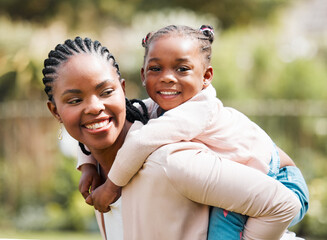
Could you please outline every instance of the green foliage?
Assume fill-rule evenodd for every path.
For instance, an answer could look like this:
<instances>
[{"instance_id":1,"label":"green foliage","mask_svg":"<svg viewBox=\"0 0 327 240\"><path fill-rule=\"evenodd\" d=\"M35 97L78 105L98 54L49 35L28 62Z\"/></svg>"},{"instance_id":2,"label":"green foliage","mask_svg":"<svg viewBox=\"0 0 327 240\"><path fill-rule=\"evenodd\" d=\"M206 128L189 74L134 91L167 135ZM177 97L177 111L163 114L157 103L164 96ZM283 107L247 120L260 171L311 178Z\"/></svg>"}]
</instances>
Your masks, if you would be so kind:
<instances>
[{"instance_id":1,"label":"green foliage","mask_svg":"<svg viewBox=\"0 0 327 240\"><path fill-rule=\"evenodd\" d=\"M30 189L30 194L24 194L20 197L27 202L19 206L15 220L15 225L18 229L26 231L55 230L73 230L78 231L85 230L89 230L93 231L97 229L94 217L94 212L92 207L87 207L82 196L77 189L80 174L75 169L75 161L61 156L56 156L59 161L56 167L49 174L43 186L38 186L39 189Z\"/></svg>"},{"instance_id":2,"label":"green foliage","mask_svg":"<svg viewBox=\"0 0 327 240\"><path fill-rule=\"evenodd\" d=\"M150 11L156 10L181 8L208 14L209 13L214 15L221 20L221 28L229 28L233 26L247 25L254 22L261 22L265 21L283 6L287 5L288 1L284 0L266 0L262 1L246 0L223 0L218 1L212 0L203 1L191 0L168 0L164 1L158 0L109 0L111 1L101 0L92 1L86 0L45 0L41 1L33 0L28 1L16 0L0 0L0 13L4 14L8 14L11 18L19 20L27 20L41 23L45 21L49 21L52 17L63 14L70 17L68 21L72 27L76 26L75 23L81 20L79 13L86 14L99 17L103 20L116 22L118 24L128 24L132 22L132 17L135 12Z\"/></svg>"},{"instance_id":3,"label":"green foliage","mask_svg":"<svg viewBox=\"0 0 327 240\"><path fill-rule=\"evenodd\" d=\"M315 50L303 55L294 54L285 42L300 39L286 39L282 23L267 22L286 1L254 1L250 0L238 1L170 1L131 0L61 1L29 1L22 3L18 0L10 1L0 0L0 8L4 16L0 17L0 133L0 204L0 225L25 230L97 230L92 207L87 206L77 189L79 176L73 159L65 157L61 154L55 140L57 124L50 116L38 111L34 112L28 109L45 109L46 98L41 84L43 63L50 49L67 39L78 35L99 40L112 51L120 64L121 72L126 79L127 97L147 97L140 83L139 74L143 59L143 50L140 41L146 33L168 24L186 24L196 27L208 22L216 27L216 37L213 47L212 63L214 70L214 85L219 96L227 106L232 106L242 111L266 130L273 140L293 158L302 171L309 184L311 203L309 212L301 224L293 228L300 235L326 237L327 218L326 213L327 195L326 191L327 121L326 103L327 95L327 46L319 39L310 39L311 36L305 36L308 43L313 42ZM11 103L18 100L26 101L35 100L42 100L45 104L27 107L29 114L21 110L10 111L22 106L22 102ZM262 22L254 25L257 20ZM266 21L260 21L267 16Z\"/></svg>"},{"instance_id":4,"label":"green foliage","mask_svg":"<svg viewBox=\"0 0 327 240\"><path fill-rule=\"evenodd\" d=\"M16 72L8 72L0 77L0 102L6 100L4 99L8 99L13 98L16 88L17 90L16 81Z\"/></svg>"}]
</instances>

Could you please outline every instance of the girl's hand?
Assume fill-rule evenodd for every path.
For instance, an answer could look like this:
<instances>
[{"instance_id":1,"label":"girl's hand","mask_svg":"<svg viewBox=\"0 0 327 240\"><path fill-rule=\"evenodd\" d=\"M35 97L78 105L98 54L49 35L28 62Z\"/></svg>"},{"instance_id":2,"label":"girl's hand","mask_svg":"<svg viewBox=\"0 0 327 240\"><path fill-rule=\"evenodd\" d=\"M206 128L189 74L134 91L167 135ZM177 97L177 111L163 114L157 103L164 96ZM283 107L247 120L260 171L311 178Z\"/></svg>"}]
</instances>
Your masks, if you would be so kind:
<instances>
[{"instance_id":1,"label":"girl's hand","mask_svg":"<svg viewBox=\"0 0 327 240\"><path fill-rule=\"evenodd\" d=\"M121 187L116 185L108 178L107 178L106 182L102 185L93 191L86 201L93 202L94 208L99 211L102 212L106 212L110 211L110 206L108 206L118 200L121 195ZM91 199L92 197L92 201L90 201Z\"/></svg>"},{"instance_id":2,"label":"girl's hand","mask_svg":"<svg viewBox=\"0 0 327 240\"><path fill-rule=\"evenodd\" d=\"M96 168L93 164L83 164L80 168L82 173L79 184L79 190L82 195L85 198L83 199L87 199L91 192L96 189L100 184L101 186L101 180Z\"/></svg>"}]
</instances>

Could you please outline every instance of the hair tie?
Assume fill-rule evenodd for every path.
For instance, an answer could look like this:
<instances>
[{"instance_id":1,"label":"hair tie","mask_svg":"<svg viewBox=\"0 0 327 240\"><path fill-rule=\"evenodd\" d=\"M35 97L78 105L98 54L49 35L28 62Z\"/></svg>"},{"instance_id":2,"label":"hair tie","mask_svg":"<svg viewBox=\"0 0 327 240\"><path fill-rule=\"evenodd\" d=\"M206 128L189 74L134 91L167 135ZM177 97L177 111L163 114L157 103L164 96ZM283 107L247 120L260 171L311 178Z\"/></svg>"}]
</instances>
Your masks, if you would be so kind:
<instances>
[{"instance_id":1,"label":"hair tie","mask_svg":"<svg viewBox=\"0 0 327 240\"><path fill-rule=\"evenodd\" d=\"M146 36L146 38L145 36L142 40L142 46L145 47L146 47L148 41L150 36L150 34L149 32Z\"/></svg>"},{"instance_id":2,"label":"hair tie","mask_svg":"<svg viewBox=\"0 0 327 240\"><path fill-rule=\"evenodd\" d=\"M214 31L211 27L205 26L201 26L200 29L200 31L204 33L204 32L209 31L214 37Z\"/></svg>"}]
</instances>

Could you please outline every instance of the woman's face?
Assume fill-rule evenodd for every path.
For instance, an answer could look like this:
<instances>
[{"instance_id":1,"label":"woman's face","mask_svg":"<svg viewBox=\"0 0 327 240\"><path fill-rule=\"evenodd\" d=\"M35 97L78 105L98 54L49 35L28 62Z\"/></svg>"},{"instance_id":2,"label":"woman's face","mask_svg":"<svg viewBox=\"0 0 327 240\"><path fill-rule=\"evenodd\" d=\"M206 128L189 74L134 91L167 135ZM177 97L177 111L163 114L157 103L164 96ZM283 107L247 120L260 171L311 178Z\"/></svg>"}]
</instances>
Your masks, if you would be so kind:
<instances>
[{"instance_id":1,"label":"woman's face","mask_svg":"<svg viewBox=\"0 0 327 240\"><path fill-rule=\"evenodd\" d=\"M53 90L54 103L48 101L48 106L53 115L63 124L70 135L77 140L83 143L91 149L103 150L113 145L119 137L125 123L126 113L124 83L119 81L119 77L115 69L110 62L101 57L96 55L83 53L72 56L68 61L60 65L57 70L57 77L54 81Z\"/></svg>"}]
</instances>

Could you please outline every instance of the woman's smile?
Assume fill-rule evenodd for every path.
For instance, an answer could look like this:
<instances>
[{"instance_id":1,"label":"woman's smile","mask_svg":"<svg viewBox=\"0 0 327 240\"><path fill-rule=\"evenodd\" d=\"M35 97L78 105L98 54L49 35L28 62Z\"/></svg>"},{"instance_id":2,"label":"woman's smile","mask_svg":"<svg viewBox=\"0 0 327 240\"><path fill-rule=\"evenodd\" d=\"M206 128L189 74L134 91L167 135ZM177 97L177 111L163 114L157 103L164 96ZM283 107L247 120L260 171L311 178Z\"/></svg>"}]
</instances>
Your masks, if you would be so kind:
<instances>
[{"instance_id":1,"label":"woman's smile","mask_svg":"<svg viewBox=\"0 0 327 240\"><path fill-rule=\"evenodd\" d=\"M97 130L104 127L109 125L109 120L105 120L100 122L94 123L93 123L85 125L86 128L88 129Z\"/></svg>"},{"instance_id":2,"label":"woman's smile","mask_svg":"<svg viewBox=\"0 0 327 240\"><path fill-rule=\"evenodd\" d=\"M126 114L125 103L125 96L123 87L120 82L116 70L106 60L90 54L81 54L70 58L58 71L60 78L56 82L54 96L56 103L56 112L65 126L70 135L87 146L90 150L101 149L105 149L112 146L116 141L121 132L125 122Z\"/></svg>"}]
</instances>

